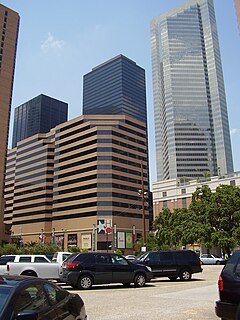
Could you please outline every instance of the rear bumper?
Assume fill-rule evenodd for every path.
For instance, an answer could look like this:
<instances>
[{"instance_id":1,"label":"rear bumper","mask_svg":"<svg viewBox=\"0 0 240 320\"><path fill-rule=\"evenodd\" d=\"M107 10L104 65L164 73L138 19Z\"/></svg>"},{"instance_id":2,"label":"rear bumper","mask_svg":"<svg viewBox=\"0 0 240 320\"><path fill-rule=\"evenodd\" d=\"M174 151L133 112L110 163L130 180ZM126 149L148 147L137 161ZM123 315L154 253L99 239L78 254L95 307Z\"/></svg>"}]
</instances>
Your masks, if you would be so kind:
<instances>
[{"instance_id":1,"label":"rear bumper","mask_svg":"<svg viewBox=\"0 0 240 320\"><path fill-rule=\"evenodd\" d=\"M238 306L234 304L220 301L216 301L215 308L215 312L218 317L230 320L235 320L237 310Z\"/></svg>"}]
</instances>

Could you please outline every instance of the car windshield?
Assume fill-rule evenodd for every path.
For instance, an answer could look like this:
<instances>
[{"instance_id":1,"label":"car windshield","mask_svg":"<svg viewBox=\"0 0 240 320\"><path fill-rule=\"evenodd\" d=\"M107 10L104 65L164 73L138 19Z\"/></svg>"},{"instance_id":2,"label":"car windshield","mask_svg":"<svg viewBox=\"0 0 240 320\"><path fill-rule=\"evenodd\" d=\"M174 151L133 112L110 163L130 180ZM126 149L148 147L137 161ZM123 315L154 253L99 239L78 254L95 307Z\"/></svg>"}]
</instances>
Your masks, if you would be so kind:
<instances>
[{"instance_id":1,"label":"car windshield","mask_svg":"<svg viewBox=\"0 0 240 320\"><path fill-rule=\"evenodd\" d=\"M148 253L144 253L140 254L137 258L138 260L142 261L147 257Z\"/></svg>"},{"instance_id":2,"label":"car windshield","mask_svg":"<svg viewBox=\"0 0 240 320\"><path fill-rule=\"evenodd\" d=\"M0 315L5 305L8 298L9 297L12 290L12 288L8 287L1 287L0 285Z\"/></svg>"}]
</instances>

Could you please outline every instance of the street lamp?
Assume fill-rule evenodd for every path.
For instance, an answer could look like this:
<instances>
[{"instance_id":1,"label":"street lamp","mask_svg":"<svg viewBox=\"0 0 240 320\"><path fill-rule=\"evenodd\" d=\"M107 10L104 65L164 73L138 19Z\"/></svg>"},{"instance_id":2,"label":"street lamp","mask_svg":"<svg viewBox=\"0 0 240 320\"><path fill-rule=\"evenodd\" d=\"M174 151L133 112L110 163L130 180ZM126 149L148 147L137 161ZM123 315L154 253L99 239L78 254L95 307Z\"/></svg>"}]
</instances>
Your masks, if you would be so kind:
<instances>
[{"instance_id":1,"label":"street lamp","mask_svg":"<svg viewBox=\"0 0 240 320\"><path fill-rule=\"evenodd\" d=\"M147 198L148 194L148 192L146 191L144 191L144 187L143 174L143 165L141 161L141 188L142 189L138 190L138 195L141 196L142 204L142 219L143 229L143 244L145 247L146 243L146 234L145 217L145 198Z\"/></svg>"}]
</instances>

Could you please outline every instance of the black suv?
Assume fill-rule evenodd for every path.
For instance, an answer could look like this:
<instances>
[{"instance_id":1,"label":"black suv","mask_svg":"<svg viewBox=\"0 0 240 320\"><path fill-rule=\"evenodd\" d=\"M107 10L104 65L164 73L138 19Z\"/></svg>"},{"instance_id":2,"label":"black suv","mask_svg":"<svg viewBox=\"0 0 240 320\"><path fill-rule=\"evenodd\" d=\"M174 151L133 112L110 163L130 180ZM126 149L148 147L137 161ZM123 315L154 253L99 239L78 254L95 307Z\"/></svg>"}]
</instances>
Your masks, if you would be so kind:
<instances>
[{"instance_id":1,"label":"black suv","mask_svg":"<svg viewBox=\"0 0 240 320\"><path fill-rule=\"evenodd\" d=\"M140 287L144 286L146 282L150 281L153 276L150 268L140 264L134 264L126 259L122 256L117 254L111 253L89 252L85 253L77 253L73 254L66 259L63 264L63 278L66 283L71 285L73 288L86 289L90 289L93 284L122 283L125 285L130 285L130 283L134 283L134 285Z\"/></svg>"},{"instance_id":2,"label":"black suv","mask_svg":"<svg viewBox=\"0 0 240 320\"><path fill-rule=\"evenodd\" d=\"M215 311L217 316L222 318L224 320L239 320L240 318L240 250L236 250L231 256L223 268L219 277L218 283L219 291L219 301L216 302Z\"/></svg>"},{"instance_id":3,"label":"black suv","mask_svg":"<svg viewBox=\"0 0 240 320\"><path fill-rule=\"evenodd\" d=\"M179 277L182 280L190 280L193 273L197 273L202 272L201 262L198 256L194 251L190 250L170 250L168 251L157 251L147 252L141 255L136 259L137 263L143 263L148 266L151 267L154 277L167 277L171 280L175 280Z\"/></svg>"}]
</instances>

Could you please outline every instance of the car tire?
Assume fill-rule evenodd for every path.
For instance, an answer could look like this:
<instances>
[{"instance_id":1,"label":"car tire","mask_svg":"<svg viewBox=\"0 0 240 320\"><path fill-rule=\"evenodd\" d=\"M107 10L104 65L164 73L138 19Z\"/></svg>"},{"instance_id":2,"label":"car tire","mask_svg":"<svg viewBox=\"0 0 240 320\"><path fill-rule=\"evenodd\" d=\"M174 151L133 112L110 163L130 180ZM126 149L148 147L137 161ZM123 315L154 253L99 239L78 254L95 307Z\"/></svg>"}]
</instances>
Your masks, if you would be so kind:
<instances>
[{"instance_id":1,"label":"car tire","mask_svg":"<svg viewBox=\"0 0 240 320\"><path fill-rule=\"evenodd\" d=\"M176 281L177 279L177 277L167 277L172 281Z\"/></svg>"},{"instance_id":2,"label":"car tire","mask_svg":"<svg viewBox=\"0 0 240 320\"><path fill-rule=\"evenodd\" d=\"M135 276L134 281L135 288L136 287L141 287L145 286L146 282L146 278L145 274L141 273L139 273Z\"/></svg>"},{"instance_id":3,"label":"car tire","mask_svg":"<svg viewBox=\"0 0 240 320\"><path fill-rule=\"evenodd\" d=\"M188 281L191 280L192 275L189 269L183 269L180 271L179 278L180 276L180 280L184 281Z\"/></svg>"},{"instance_id":4,"label":"car tire","mask_svg":"<svg viewBox=\"0 0 240 320\"><path fill-rule=\"evenodd\" d=\"M220 261L216 261L216 265L220 265L222 263Z\"/></svg>"},{"instance_id":5,"label":"car tire","mask_svg":"<svg viewBox=\"0 0 240 320\"><path fill-rule=\"evenodd\" d=\"M91 289L91 288L93 284L93 280L91 276L87 275L82 275L79 279L78 284L78 288L84 290L86 290Z\"/></svg>"}]
</instances>

